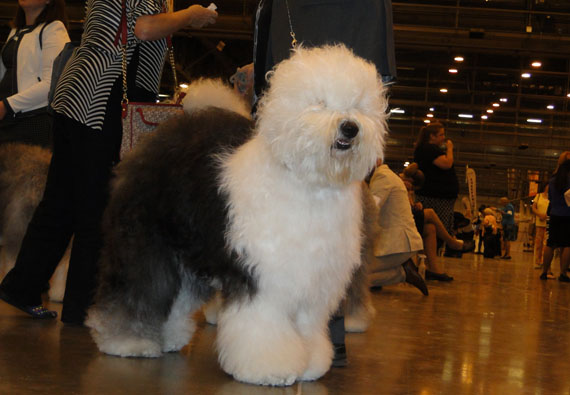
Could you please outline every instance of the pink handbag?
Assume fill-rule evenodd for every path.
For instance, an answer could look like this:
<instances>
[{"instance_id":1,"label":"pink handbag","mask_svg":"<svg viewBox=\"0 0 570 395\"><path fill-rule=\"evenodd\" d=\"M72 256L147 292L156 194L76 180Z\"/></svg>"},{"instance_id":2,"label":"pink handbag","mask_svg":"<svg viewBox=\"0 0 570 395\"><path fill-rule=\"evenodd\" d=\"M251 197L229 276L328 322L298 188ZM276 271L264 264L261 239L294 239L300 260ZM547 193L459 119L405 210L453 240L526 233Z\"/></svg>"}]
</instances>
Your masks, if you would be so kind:
<instances>
[{"instance_id":1,"label":"pink handbag","mask_svg":"<svg viewBox=\"0 0 570 395\"><path fill-rule=\"evenodd\" d=\"M122 158L127 153L133 149L144 135L148 134L154 131L159 124L174 116L183 114L182 104L169 104L138 102L129 102L123 106L123 117L122 121L123 131L121 147L120 153Z\"/></svg>"},{"instance_id":2,"label":"pink handbag","mask_svg":"<svg viewBox=\"0 0 570 395\"><path fill-rule=\"evenodd\" d=\"M122 0L122 19L115 40L115 44L121 39L122 51L122 66L123 88L122 111L122 119L123 133L120 153L121 159L126 154L131 151L144 136L154 131L159 124L174 116L183 114L183 108L180 102L184 96L182 92L175 103L130 102L127 97L127 31L126 8L126 0ZM170 35L167 39L169 54L169 58L174 77L175 92L177 91L178 85L171 38Z\"/></svg>"}]
</instances>

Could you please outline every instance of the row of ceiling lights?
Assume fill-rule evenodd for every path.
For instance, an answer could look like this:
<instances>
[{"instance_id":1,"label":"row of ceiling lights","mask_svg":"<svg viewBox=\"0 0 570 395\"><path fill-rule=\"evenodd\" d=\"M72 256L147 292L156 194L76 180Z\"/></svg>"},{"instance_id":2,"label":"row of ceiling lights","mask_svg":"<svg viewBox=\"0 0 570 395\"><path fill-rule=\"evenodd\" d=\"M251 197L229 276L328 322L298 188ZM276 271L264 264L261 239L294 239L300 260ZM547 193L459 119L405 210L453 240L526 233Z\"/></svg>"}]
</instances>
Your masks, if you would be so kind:
<instances>
[{"instance_id":1,"label":"row of ceiling lights","mask_svg":"<svg viewBox=\"0 0 570 395\"><path fill-rule=\"evenodd\" d=\"M486 110L486 114L481 115L481 120L488 120L488 114L494 113L494 109L490 108ZM542 119L532 118L528 118L526 122L533 123L542 123ZM540 68L543 64L539 61L533 61L530 65L534 68ZM474 115L470 114L458 114L458 118L465 118L472 119ZM453 61L460 63L464 61L464 57L460 56L455 56ZM406 112L399 108L391 109L391 113L398 113L402 114ZM448 70L450 74L458 74L458 69L453 67ZM431 111L425 116L428 118L432 118L434 117L433 113L434 109L433 107L429 109ZM531 74L526 72L521 74L521 78L530 78ZM552 110L556 107L552 104L550 104L545 107L549 110ZM448 88L440 88L440 93L448 93ZM500 103L494 102L496 103L492 103L492 107L496 108L500 107ZM508 98L500 98L500 102L508 102ZM424 122L427 123L431 123L430 119L425 119ZM570 92L566 96L570 98Z\"/></svg>"}]
</instances>

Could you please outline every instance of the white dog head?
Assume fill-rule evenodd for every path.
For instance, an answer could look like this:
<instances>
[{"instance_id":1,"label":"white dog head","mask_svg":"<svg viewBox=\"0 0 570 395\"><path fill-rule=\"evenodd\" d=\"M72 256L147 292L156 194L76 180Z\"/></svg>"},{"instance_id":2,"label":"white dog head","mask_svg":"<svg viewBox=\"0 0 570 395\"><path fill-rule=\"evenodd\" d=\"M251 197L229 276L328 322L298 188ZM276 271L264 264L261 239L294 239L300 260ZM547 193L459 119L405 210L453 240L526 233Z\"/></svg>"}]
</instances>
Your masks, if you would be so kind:
<instances>
[{"instance_id":1,"label":"white dog head","mask_svg":"<svg viewBox=\"0 0 570 395\"><path fill-rule=\"evenodd\" d=\"M387 104L386 93L374 65L356 56L343 45L307 49L302 47L295 50L290 58L280 63L269 77L270 86L260 103L258 114L258 134L267 142L273 155L288 168L305 181L312 183L339 186L358 180L362 180L375 164L377 158L383 156L384 137L386 133L386 112Z\"/></svg>"}]
</instances>

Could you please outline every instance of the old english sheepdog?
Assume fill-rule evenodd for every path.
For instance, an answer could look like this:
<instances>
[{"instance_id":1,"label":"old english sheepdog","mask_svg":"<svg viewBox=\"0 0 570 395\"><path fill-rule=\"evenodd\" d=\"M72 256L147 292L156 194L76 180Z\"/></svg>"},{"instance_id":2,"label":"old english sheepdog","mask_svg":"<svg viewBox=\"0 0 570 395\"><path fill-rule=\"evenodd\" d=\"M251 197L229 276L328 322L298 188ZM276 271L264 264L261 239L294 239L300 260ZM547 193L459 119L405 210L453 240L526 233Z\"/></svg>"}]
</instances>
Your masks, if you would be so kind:
<instances>
[{"instance_id":1,"label":"old english sheepdog","mask_svg":"<svg viewBox=\"0 0 570 395\"><path fill-rule=\"evenodd\" d=\"M383 153L387 101L384 88L373 64L355 56L344 45L309 49L299 48L270 74L268 91L261 100L255 127L250 119L227 110L211 107L165 122L118 165L109 204L104 220L105 240L97 295L86 322L101 352L126 357L159 357L162 353L180 350L189 340L195 327L189 316L213 295L214 289L222 289L224 303L219 316L216 344L222 369L239 381L267 385L289 385L298 380L316 380L328 371L334 353L327 332L328 317L337 307L360 260L362 210L360 182Z\"/></svg>"}]
</instances>

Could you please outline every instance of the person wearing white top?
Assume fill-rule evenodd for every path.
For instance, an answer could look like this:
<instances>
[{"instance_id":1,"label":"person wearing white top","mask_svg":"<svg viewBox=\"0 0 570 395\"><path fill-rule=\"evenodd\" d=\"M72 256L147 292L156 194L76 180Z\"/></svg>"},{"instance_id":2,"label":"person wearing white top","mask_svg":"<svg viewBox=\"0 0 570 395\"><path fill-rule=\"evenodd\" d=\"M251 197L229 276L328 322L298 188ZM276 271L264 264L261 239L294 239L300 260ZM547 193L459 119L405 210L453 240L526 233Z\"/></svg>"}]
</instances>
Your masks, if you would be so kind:
<instances>
[{"instance_id":1,"label":"person wearing white top","mask_svg":"<svg viewBox=\"0 0 570 395\"><path fill-rule=\"evenodd\" d=\"M13 142L21 142L30 144L51 145L51 119L47 112L48 96L51 81L53 62L69 39L66 27L65 5L64 0L20 0L13 26L1 53L0 66L0 143Z\"/></svg>"}]
</instances>

